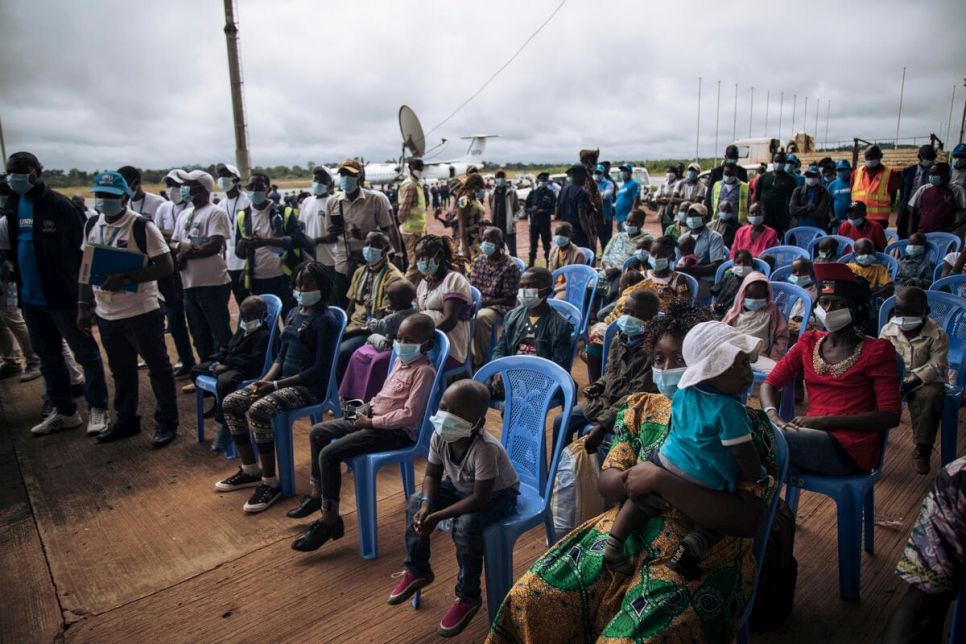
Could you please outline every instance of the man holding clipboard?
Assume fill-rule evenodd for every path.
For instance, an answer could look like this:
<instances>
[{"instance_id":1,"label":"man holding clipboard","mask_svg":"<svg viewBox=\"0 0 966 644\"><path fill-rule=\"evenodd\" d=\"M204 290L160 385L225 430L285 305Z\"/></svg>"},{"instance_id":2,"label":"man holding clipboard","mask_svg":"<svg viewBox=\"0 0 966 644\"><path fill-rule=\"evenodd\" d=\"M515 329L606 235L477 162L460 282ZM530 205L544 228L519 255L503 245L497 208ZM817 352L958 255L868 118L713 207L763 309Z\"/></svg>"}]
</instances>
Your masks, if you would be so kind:
<instances>
[{"instance_id":1,"label":"man holding clipboard","mask_svg":"<svg viewBox=\"0 0 966 644\"><path fill-rule=\"evenodd\" d=\"M128 208L129 195L127 181L117 172L101 172L94 180L95 209L101 214L88 220L82 247L84 253L81 265L77 325L84 333L91 334L92 308L96 311L98 328L115 383L114 407L117 415L115 422L95 437L100 444L132 436L140 432L140 417L138 413L138 354L147 362L153 391L156 398L155 418L157 426L151 445L162 448L176 437L178 418L174 373L167 352L163 329L164 315L159 306L157 280L172 274L173 264L168 247L157 226Z\"/></svg>"}]
</instances>

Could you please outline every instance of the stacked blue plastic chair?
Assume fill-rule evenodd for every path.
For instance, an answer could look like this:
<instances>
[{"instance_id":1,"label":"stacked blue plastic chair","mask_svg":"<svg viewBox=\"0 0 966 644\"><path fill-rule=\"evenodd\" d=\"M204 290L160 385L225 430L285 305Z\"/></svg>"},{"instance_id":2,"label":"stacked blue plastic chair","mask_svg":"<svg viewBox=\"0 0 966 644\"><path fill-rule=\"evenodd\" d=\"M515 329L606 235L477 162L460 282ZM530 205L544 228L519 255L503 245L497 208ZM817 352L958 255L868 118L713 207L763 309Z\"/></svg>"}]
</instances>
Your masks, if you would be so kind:
<instances>
[{"instance_id":1,"label":"stacked blue plastic chair","mask_svg":"<svg viewBox=\"0 0 966 644\"><path fill-rule=\"evenodd\" d=\"M770 256L774 258L776 263L776 269L785 266L790 266L796 259L811 259L807 251L797 246L783 245L769 248L763 251L759 254L759 258L763 260L765 256Z\"/></svg>"},{"instance_id":2,"label":"stacked blue plastic chair","mask_svg":"<svg viewBox=\"0 0 966 644\"><path fill-rule=\"evenodd\" d=\"M884 249L884 253L897 260L899 260L905 253L906 245L907 247L909 242L907 239L891 243ZM941 265L943 256L938 246L931 242L927 241L924 256L935 266Z\"/></svg>"},{"instance_id":3,"label":"stacked blue plastic chair","mask_svg":"<svg viewBox=\"0 0 966 644\"><path fill-rule=\"evenodd\" d=\"M769 277L771 273L771 268L767 263L760 259L754 257L753 262L753 266L754 270L762 273L767 277ZM717 268L715 276L715 283L720 282L727 270L733 266L734 261L729 259L724 262Z\"/></svg>"},{"instance_id":4,"label":"stacked blue plastic chair","mask_svg":"<svg viewBox=\"0 0 966 644\"><path fill-rule=\"evenodd\" d=\"M554 284L561 275L566 280L564 300L577 307L581 314L582 318L580 333L580 338L586 338L586 332L589 315L590 302L592 302L596 293L598 272L589 266L575 264L561 267L553 272L552 276Z\"/></svg>"},{"instance_id":5,"label":"stacked blue plastic chair","mask_svg":"<svg viewBox=\"0 0 966 644\"><path fill-rule=\"evenodd\" d=\"M401 472L404 497L406 501L415 491L414 461L416 456L427 457L433 428L428 419L436 412L445 384L442 367L449 353L449 341L444 333L437 330L434 335L434 346L427 356L436 370L432 392L419 427L417 441L413 445L400 449L357 456L346 460L349 471L353 472L361 557L368 559L378 559L377 507L376 500L376 475L383 466L398 464ZM390 359L390 373L396 358L394 349Z\"/></svg>"},{"instance_id":6,"label":"stacked blue plastic chair","mask_svg":"<svg viewBox=\"0 0 966 644\"><path fill-rule=\"evenodd\" d=\"M514 356L495 360L481 367L473 378L484 383L500 373L508 394L500 439L520 479L520 492L515 509L502 519L484 529L484 569L486 577L486 598L489 617L492 622L513 582L513 547L518 537L541 523L545 526L548 544L553 545L557 541L550 506L554 479L573 405L576 399L575 386L571 375L551 361L533 356ZM562 393L564 400L560 433L555 440L549 467L547 461L546 419L549 411ZM412 601L414 608L419 606L421 591L417 591Z\"/></svg>"},{"instance_id":7,"label":"stacked blue plastic chair","mask_svg":"<svg viewBox=\"0 0 966 644\"><path fill-rule=\"evenodd\" d=\"M754 607L756 594L762 566L766 553L768 540L770 535L773 522L777 512L778 504L781 494L781 487L787 476L789 461L788 446L781 431L772 425L772 437L776 444L777 476L775 493L769 505L769 509L766 519L760 527L754 541L753 550L757 564L753 589L736 635L736 643L741 644L747 644L749 640L749 628L748 623Z\"/></svg>"},{"instance_id":8,"label":"stacked blue plastic chair","mask_svg":"<svg viewBox=\"0 0 966 644\"><path fill-rule=\"evenodd\" d=\"M473 310L470 322L470 329L466 357L464 363L443 372L443 377L444 381L458 374L465 374L467 378L472 376L472 352L477 316L482 306L482 297L480 292L477 288L470 286Z\"/></svg>"},{"instance_id":9,"label":"stacked blue plastic chair","mask_svg":"<svg viewBox=\"0 0 966 644\"><path fill-rule=\"evenodd\" d=\"M874 258L874 263L881 265L887 268L890 278L894 280L898 270L898 263L896 259L884 253L875 252ZM850 253L840 257L839 262L842 263L854 263L854 255Z\"/></svg>"},{"instance_id":10,"label":"stacked blue plastic chair","mask_svg":"<svg viewBox=\"0 0 966 644\"><path fill-rule=\"evenodd\" d=\"M966 298L966 275L962 274L952 275L934 281L928 290L949 292L959 297Z\"/></svg>"},{"instance_id":11,"label":"stacked blue plastic chair","mask_svg":"<svg viewBox=\"0 0 966 644\"><path fill-rule=\"evenodd\" d=\"M883 430L879 463L871 473L845 476L825 476L814 474L800 474L790 473L787 478L786 501L793 513L797 514L799 499L802 489L826 495L835 501L837 509L839 582L841 599L852 600L858 598L860 589L862 538L864 526L865 551L874 554L874 486L880 479L890 430ZM897 368L900 384L904 375L904 365L902 359L898 358Z\"/></svg>"},{"instance_id":12,"label":"stacked blue plastic chair","mask_svg":"<svg viewBox=\"0 0 966 644\"><path fill-rule=\"evenodd\" d=\"M930 310L929 317L941 328L945 331L949 339L948 359L950 372L956 374L955 384L949 384L948 378L945 387L946 395L943 412L941 435L941 462L943 466L956 458L959 423L959 410L963 399L964 379L966 375L966 310L966 300L955 295L929 289L926 294ZM894 308L894 297L886 299L879 311L879 332L891 318Z\"/></svg>"},{"instance_id":13,"label":"stacked blue plastic chair","mask_svg":"<svg viewBox=\"0 0 966 644\"><path fill-rule=\"evenodd\" d=\"M839 256L843 255L847 253L851 253L855 242L850 238L838 235L826 235L825 237L830 237L834 239L838 242L838 248L837 252ZM810 257L814 260L817 247L824 237L821 238L817 238L808 243L807 248Z\"/></svg>"},{"instance_id":14,"label":"stacked blue plastic chair","mask_svg":"<svg viewBox=\"0 0 966 644\"><path fill-rule=\"evenodd\" d=\"M585 259L586 265L593 267L595 262L595 253L590 249L586 247L577 247L583 252Z\"/></svg>"},{"instance_id":15,"label":"stacked blue plastic chair","mask_svg":"<svg viewBox=\"0 0 966 644\"><path fill-rule=\"evenodd\" d=\"M786 245L796 246L808 250L809 243L818 238L824 237L826 233L820 229L807 226L803 226L790 229L784 235L783 243Z\"/></svg>"},{"instance_id":16,"label":"stacked blue plastic chair","mask_svg":"<svg viewBox=\"0 0 966 644\"><path fill-rule=\"evenodd\" d=\"M297 419L308 416L315 423L320 422L324 412L329 411L337 418L343 417L339 398L336 369L338 356L338 351L347 322L346 313L338 307L330 306L328 308L335 316L340 329L334 339L334 349L326 396L324 400L316 404L291 410L285 410L275 415L272 420L278 465L278 474L283 495L289 497L295 495L294 451L293 440L293 424Z\"/></svg>"},{"instance_id":17,"label":"stacked blue plastic chair","mask_svg":"<svg viewBox=\"0 0 966 644\"><path fill-rule=\"evenodd\" d=\"M934 243L939 249L943 257L950 252L956 252L961 249L963 242L962 238L953 233L943 232L931 232L925 234L927 241Z\"/></svg>"},{"instance_id":18,"label":"stacked blue plastic chair","mask_svg":"<svg viewBox=\"0 0 966 644\"><path fill-rule=\"evenodd\" d=\"M275 295L267 294L260 297L265 300L267 311L265 322L270 331L269 342L260 379L266 375L274 362L274 348L279 325L278 320L282 306L280 299ZM203 375L197 378L195 383L196 393L197 428L199 442L204 441L204 393L209 391L215 398L216 405L220 402L217 396L217 379L212 376ZM226 458L233 458L237 455L233 441L225 451ZM244 381L240 384L239 389L249 385L258 379ZM242 318L239 314L239 324Z\"/></svg>"}]
</instances>

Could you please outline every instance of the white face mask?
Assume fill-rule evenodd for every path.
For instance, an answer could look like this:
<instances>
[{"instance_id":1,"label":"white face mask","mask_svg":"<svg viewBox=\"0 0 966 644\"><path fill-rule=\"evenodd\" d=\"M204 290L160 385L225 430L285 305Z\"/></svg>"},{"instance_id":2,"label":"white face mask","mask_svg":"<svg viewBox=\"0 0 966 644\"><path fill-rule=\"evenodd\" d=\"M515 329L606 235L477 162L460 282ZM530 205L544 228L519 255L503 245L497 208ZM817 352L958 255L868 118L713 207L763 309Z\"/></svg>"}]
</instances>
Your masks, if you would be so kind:
<instances>
[{"instance_id":1,"label":"white face mask","mask_svg":"<svg viewBox=\"0 0 966 644\"><path fill-rule=\"evenodd\" d=\"M853 322L851 312L848 308L839 309L832 311L827 311L819 305L815 309L815 316L825 329L830 332L835 332L848 326Z\"/></svg>"},{"instance_id":2,"label":"white face mask","mask_svg":"<svg viewBox=\"0 0 966 644\"><path fill-rule=\"evenodd\" d=\"M519 288L517 297L521 304L530 309L534 308L542 302L543 298L539 296L539 289L531 288Z\"/></svg>"},{"instance_id":3,"label":"white face mask","mask_svg":"<svg viewBox=\"0 0 966 644\"><path fill-rule=\"evenodd\" d=\"M422 177L423 171L421 170L411 170L412 175L419 179Z\"/></svg>"},{"instance_id":4,"label":"white face mask","mask_svg":"<svg viewBox=\"0 0 966 644\"><path fill-rule=\"evenodd\" d=\"M741 277L745 277L752 272L752 267L744 265L733 265L732 271L736 276Z\"/></svg>"},{"instance_id":5,"label":"white face mask","mask_svg":"<svg viewBox=\"0 0 966 644\"><path fill-rule=\"evenodd\" d=\"M175 204L181 204L183 200L180 193L180 186L174 186L166 188L166 193L169 199Z\"/></svg>"},{"instance_id":6,"label":"white face mask","mask_svg":"<svg viewBox=\"0 0 966 644\"><path fill-rule=\"evenodd\" d=\"M877 159L866 159L864 163L866 167L870 169L875 168L880 164L880 160L876 158Z\"/></svg>"},{"instance_id":7,"label":"white face mask","mask_svg":"<svg viewBox=\"0 0 966 644\"><path fill-rule=\"evenodd\" d=\"M257 320L245 321L241 321L240 326L246 333L250 333L258 329L262 324L263 320L255 319Z\"/></svg>"},{"instance_id":8,"label":"white face mask","mask_svg":"<svg viewBox=\"0 0 966 644\"><path fill-rule=\"evenodd\" d=\"M924 321L922 317L898 316L893 316L890 321L897 326L903 331L911 331L921 326Z\"/></svg>"}]
</instances>

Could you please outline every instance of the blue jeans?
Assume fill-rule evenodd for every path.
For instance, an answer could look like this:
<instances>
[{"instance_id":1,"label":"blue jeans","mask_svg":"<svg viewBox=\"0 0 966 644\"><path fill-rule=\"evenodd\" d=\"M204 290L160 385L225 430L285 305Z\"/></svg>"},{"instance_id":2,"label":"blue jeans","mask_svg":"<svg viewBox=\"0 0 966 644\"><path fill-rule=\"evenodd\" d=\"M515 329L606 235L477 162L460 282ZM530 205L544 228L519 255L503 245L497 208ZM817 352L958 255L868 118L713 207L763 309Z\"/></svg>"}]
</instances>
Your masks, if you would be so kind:
<instances>
[{"instance_id":1,"label":"blue jeans","mask_svg":"<svg viewBox=\"0 0 966 644\"><path fill-rule=\"evenodd\" d=\"M23 308L23 316L27 326L31 343L41 362L41 372L44 378L47 397L61 414L70 415L77 411L77 407L71 393L70 377L63 356L63 342L65 339L74 354L75 359L83 368L85 375L85 397L89 408L107 409L108 397L104 369L99 348L93 337L83 333L77 325L77 308L53 311L41 307L25 304Z\"/></svg>"},{"instance_id":2,"label":"blue jeans","mask_svg":"<svg viewBox=\"0 0 966 644\"><path fill-rule=\"evenodd\" d=\"M169 330L175 345L179 360L185 368L190 368L196 365L196 361L191 347L186 320L183 300L175 305L169 305L166 303L162 303L162 307L167 321Z\"/></svg>"},{"instance_id":3,"label":"blue jeans","mask_svg":"<svg viewBox=\"0 0 966 644\"><path fill-rule=\"evenodd\" d=\"M480 580L483 568L484 543L483 532L488 525L503 518L516 506L518 490L509 488L492 493L488 504L482 510L461 515L453 519L453 531L452 536L456 550L457 560L460 568L455 589L456 597L467 602L478 602L481 598ZM430 573L430 539L419 537L412 528L412 519L421 506L421 491L411 496L407 510L406 545L408 554L404 562L407 569L414 574L423 575ZM456 490L448 477L441 481L435 504L436 510L441 510L469 496Z\"/></svg>"},{"instance_id":4,"label":"blue jeans","mask_svg":"<svg viewBox=\"0 0 966 644\"><path fill-rule=\"evenodd\" d=\"M200 360L205 362L221 346L227 346L232 336L228 303L231 292L230 282L219 286L209 286L188 288L184 289L184 304L188 327Z\"/></svg>"},{"instance_id":5,"label":"blue jeans","mask_svg":"<svg viewBox=\"0 0 966 644\"><path fill-rule=\"evenodd\" d=\"M788 444L790 463L789 473L803 473L833 476L845 476L863 473L855 465L842 447L827 432L813 429L803 428L798 430L781 430Z\"/></svg>"}]
</instances>

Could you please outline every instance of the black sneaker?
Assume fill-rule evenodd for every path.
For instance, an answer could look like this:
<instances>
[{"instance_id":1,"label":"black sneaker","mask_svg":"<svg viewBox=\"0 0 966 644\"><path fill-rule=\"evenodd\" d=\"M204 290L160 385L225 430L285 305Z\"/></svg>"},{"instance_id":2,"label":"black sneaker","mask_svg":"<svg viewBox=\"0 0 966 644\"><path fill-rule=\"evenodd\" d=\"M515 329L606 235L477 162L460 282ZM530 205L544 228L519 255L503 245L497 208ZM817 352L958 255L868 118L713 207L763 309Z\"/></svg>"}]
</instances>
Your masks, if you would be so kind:
<instances>
[{"instance_id":1,"label":"black sneaker","mask_svg":"<svg viewBox=\"0 0 966 644\"><path fill-rule=\"evenodd\" d=\"M275 488L261 482L255 492L243 507L244 512L255 513L260 512L265 510L281 497L281 492L280 488Z\"/></svg>"},{"instance_id":2,"label":"black sneaker","mask_svg":"<svg viewBox=\"0 0 966 644\"><path fill-rule=\"evenodd\" d=\"M261 483L261 474L253 475L245 473L243 469L239 468L238 472L229 478L217 482L215 486L217 491L233 491L246 488L258 487Z\"/></svg>"},{"instance_id":3,"label":"black sneaker","mask_svg":"<svg viewBox=\"0 0 966 644\"><path fill-rule=\"evenodd\" d=\"M668 561L666 567L680 575L690 582L699 579L703 576L704 572L700 566L700 560L696 556L692 554L690 548L687 544L682 542Z\"/></svg>"}]
</instances>

